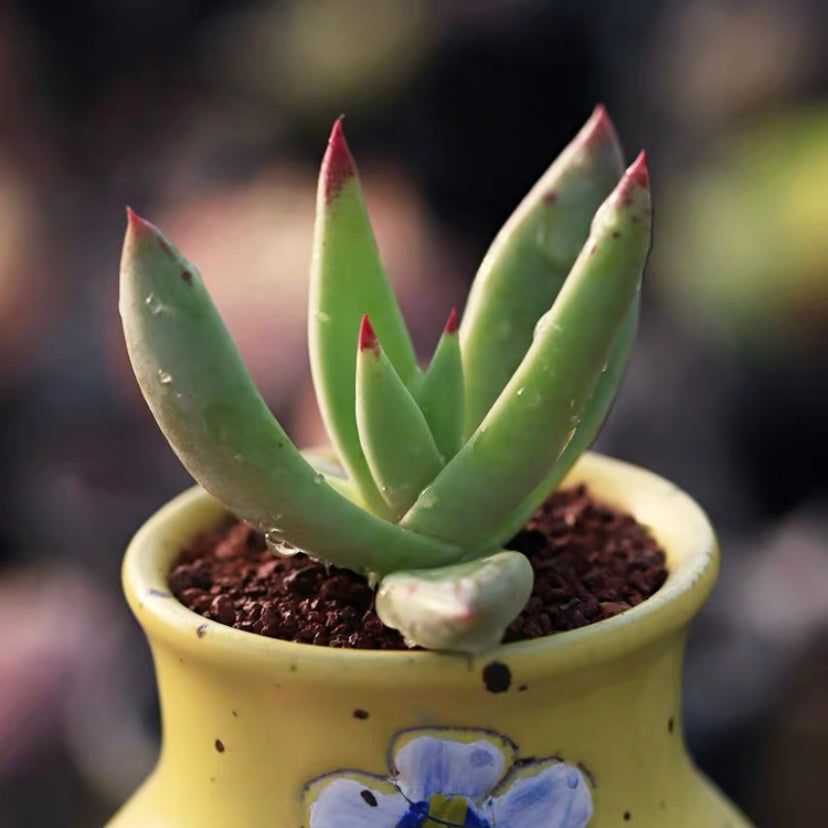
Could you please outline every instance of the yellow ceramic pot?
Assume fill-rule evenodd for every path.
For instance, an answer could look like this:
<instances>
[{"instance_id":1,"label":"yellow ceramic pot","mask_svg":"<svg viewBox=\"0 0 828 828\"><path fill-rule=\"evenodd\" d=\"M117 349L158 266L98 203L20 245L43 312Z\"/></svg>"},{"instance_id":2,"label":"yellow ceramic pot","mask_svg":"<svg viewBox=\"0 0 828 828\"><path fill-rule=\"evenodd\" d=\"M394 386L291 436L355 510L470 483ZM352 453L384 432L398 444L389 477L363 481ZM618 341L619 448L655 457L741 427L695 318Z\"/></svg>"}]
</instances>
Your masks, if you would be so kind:
<instances>
[{"instance_id":1,"label":"yellow ceramic pot","mask_svg":"<svg viewBox=\"0 0 828 828\"><path fill-rule=\"evenodd\" d=\"M169 595L166 576L179 548L197 533L224 518L223 508L201 490L189 490L162 509L137 533L125 557L123 576L128 601L149 640L158 673L164 742L157 768L111 823L112 828L258 828L404 828L457 825L497 828L601 828L630 825L681 828L736 828L749 824L695 769L685 750L681 729L680 674L686 627L714 584L719 556L707 517L689 497L652 473L597 455L586 455L566 482L585 482L596 496L631 513L651 529L667 551L670 574L662 589L646 602L612 619L547 638L504 645L478 658L425 652L348 651L282 642L221 626L187 610Z\"/></svg>"}]
</instances>

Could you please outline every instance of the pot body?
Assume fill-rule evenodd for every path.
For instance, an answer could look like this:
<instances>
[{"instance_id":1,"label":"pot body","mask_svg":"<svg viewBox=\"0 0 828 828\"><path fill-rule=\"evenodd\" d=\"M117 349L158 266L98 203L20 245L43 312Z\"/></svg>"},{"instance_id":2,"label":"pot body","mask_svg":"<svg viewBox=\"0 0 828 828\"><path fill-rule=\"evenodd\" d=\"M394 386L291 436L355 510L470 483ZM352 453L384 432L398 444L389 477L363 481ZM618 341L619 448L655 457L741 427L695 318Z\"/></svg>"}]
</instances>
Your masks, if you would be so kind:
<instances>
[{"instance_id":1,"label":"pot body","mask_svg":"<svg viewBox=\"0 0 828 828\"><path fill-rule=\"evenodd\" d=\"M686 753L681 730L680 688L682 655L687 624L709 593L716 576L718 553L707 519L693 501L666 481L635 467L593 454L583 457L566 483L585 482L595 496L631 513L652 530L667 552L670 575L660 591L641 605L598 624L543 639L500 646L485 655L473 657L426 652L345 651L276 641L218 625L190 612L170 596L165 578L178 551L197 531L215 526L224 516L221 506L198 489L185 493L152 517L131 543L124 564L124 585L129 602L150 643L158 677L163 727L162 753L153 773L110 823L111 828L201 827L336 828L461 825L507 828L601 828L618 825L736 828L749 824L697 771Z\"/></svg>"}]
</instances>

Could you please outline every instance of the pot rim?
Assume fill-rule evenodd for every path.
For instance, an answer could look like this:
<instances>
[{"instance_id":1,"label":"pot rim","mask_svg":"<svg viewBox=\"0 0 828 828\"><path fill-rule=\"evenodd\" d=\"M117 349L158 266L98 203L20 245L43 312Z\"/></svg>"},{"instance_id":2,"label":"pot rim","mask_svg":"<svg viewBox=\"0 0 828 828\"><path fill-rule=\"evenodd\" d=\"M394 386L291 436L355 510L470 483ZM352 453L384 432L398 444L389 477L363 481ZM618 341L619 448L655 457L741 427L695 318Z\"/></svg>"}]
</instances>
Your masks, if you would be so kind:
<instances>
[{"instance_id":1,"label":"pot rim","mask_svg":"<svg viewBox=\"0 0 828 828\"><path fill-rule=\"evenodd\" d=\"M651 530L666 552L669 574L661 589L642 603L614 617L573 630L527 641L504 644L475 656L428 651L388 651L341 649L282 641L224 626L189 610L171 595L166 577L177 551L198 531L215 526L227 513L221 505L197 485L181 494L152 515L131 540L122 564L122 582L129 605L153 646L163 644L204 663L217 662L229 669L277 676L294 675L308 680L321 679L343 685L370 683L375 686L394 686L405 676L436 685L456 685L482 664L504 662L523 679L574 670L584 666L624 657L684 627L707 598L717 575L719 552L713 530L704 512L687 494L662 477L634 465L594 453L587 453L579 460L562 485L585 483L595 497L631 514Z\"/></svg>"}]
</instances>

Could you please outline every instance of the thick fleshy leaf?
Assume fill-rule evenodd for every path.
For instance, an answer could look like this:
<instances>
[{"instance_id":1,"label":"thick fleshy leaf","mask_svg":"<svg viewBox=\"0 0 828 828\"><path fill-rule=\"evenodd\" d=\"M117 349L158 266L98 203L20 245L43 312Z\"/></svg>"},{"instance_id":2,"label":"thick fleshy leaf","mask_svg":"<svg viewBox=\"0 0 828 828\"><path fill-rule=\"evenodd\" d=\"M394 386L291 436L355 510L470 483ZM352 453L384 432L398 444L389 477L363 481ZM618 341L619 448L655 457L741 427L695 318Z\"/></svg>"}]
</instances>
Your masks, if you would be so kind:
<instances>
[{"instance_id":1,"label":"thick fleshy leaf","mask_svg":"<svg viewBox=\"0 0 828 828\"><path fill-rule=\"evenodd\" d=\"M457 312L453 309L431 361L422 378L412 391L424 415L444 462L450 460L460 448L462 440L463 406L463 378L460 348L457 332Z\"/></svg>"},{"instance_id":2,"label":"thick fleshy leaf","mask_svg":"<svg viewBox=\"0 0 828 828\"><path fill-rule=\"evenodd\" d=\"M120 308L130 359L143 394L165 436L191 475L234 514L267 533L271 541L291 544L329 562L363 572L382 573L414 565L436 566L458 560L459 550L451 545L419 536L369 514L328 486L322 473L313 468L294 447L261 398L204 287L198 273L154 226L130 213L121 266Z\"/></svg>"},{"instance_id":3,"label":"thick fleshy leaf","mask_svg":"<svg viewBox=\"0 0 828 828\"><path fill-rule=\"evenodd\" d=\"M506 628L519 614L525 606L533 587L533 570L526 556L518 552L502 551L492 555L461 564L433 569L421 569L391 573L382 580L376 598L376 612L385 625L399 630L410 645L419 645L428 649L475 653L485 652L500 643Z\"/></svg>"},{"instance_id":4,"label":"thick fleshy leaf","mask_svg":"<svg viewBox=\"0 0 828 828\"><path fill-rule=\"evenodd\" d=\"M599 379L609 359L619 329L637 294L650 242L651 208L646 161L642 153L597 213L588 240L550 311L539 320L532 345L518 368L477 430L416 502L400 524L424 534L449 540L478 555L507 540L496 534L506 516L520 505L545 479L573 437L587 409Z\"/></svg>"},{"instance_id":5,"label":"thick fleshy leaf","mask_svg":"<svg viewBox=\"0 0 828 828\"><path fill-rule=\"evenodd\" d=\"M509 538L516 534L526 523L537 509L558 486L581 455L594 441L613 403L634 345L637 329L640 302L636 296L616 337L606 369L602 372L586 410L571 439L553 468L542 482L515 510L494 533L498 537Z\"/></svg>"},{"instance_id":6,"label":"thick fleshy leaf","mask_svg":"<svg viewBox=\"0 0 828 828\"><path fill-rule=\"evenodd\" d=\"M444 465L423 413L386 356L366 315L362 321L359 338L356 375L356 419L360 441L374 481L388 507L392 520L398 520L413 503L422 489L431 482Z\"/></svg>"},{"instance_id":7,"label":"thick fleshy leaf","mask_svg":"<svg viewBox=\"0 0 828 828\"><path fill-rule=\"evenodd\" d=\"M599 106L586 124L531 190L498 234L483 260L473 283L460 331L465 387L465 433L468 437L482 420L520 363L529 348L537 320L551 305L589 234L590 223L597 209L617 183L623 171L623 159L615 131L603 107Z\"/></svg>"},{"instance_id":8,"label":"thick fleshy leaf","mask_svg":"<svg viewBox=\"0 0 828 828\"><path fill-rule=\"evenodd\" d=\"M339 119L334 126L322 165L319 182L309 305L309 343L313 382L325 426L350 476L361 490L367 506L381 515L385 511L384 502L374 483L360 445L355 416L355 362L353 348L362 315L369 315L391 362L406 385L416 376L418 369L412 345L380 258L363 199L355 164L344 138Z\"/></svg>"}]
</instances>

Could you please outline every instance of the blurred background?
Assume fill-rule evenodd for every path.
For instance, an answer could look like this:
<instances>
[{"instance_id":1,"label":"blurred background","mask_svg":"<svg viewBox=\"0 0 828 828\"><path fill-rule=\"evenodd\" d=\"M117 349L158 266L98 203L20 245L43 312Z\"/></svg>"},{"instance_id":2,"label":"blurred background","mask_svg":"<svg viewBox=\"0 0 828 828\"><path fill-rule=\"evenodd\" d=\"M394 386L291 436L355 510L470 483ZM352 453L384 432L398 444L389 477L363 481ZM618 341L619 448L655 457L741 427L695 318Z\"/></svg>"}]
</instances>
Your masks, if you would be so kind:
<instances>
[{"instance_id":1,"label":"blurred background","mask_svg":"<svg viewBox=\"0 0 828 828\"><path fill-rule=\"evenodd\" d=\"M317 169L333 119L343 112L381 248L421 353L430 353L451 304L460 304L487 244L516 203L601 100L607 105L631 159L643 144L649 151L657 214L639 342L621 395L598 443L602 450L652 468L687 489L710 511L725 552L720 583L693 630L688 656L685 725L696 760L759 826L824 825L828 744L828 119L828 6L818 0L634 0L289 0L267 3L244 0L0 1L0 484L0 827L100 826L149 770L158 749L158 718L149 653L119 594L119 560L130 535L157 506L191 483L150 419L127 365L117 310L117 272L126 203L162 227L199 267L268 402L300 445L319 440L320 428L309 387L304 314Z\"/></svg>"}]
</instances>

